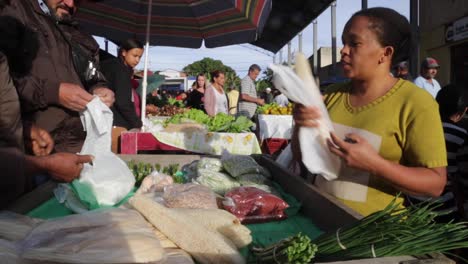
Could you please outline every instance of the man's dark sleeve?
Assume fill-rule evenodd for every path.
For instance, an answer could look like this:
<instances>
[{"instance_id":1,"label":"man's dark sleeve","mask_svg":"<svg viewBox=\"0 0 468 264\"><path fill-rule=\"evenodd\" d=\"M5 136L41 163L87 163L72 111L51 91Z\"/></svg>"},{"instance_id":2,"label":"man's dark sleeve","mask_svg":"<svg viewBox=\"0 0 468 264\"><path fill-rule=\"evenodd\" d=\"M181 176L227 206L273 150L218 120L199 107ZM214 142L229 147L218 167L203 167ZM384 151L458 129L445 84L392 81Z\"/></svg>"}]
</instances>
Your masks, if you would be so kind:
<instances>
[{"instance_id":1,"label":"man's dark sleeve","mask_svg":"<svg viewBox=\"0 0 468 264\"><path fill-rule=\"evenodd\" d=\"M0 168L1 174L0 179L2 183L0 185L0 210L6 207L11 203L18 198L23 194L29 191L32 185L32 180L31 176L26 174L26 164L25 155L19 150L15 148L0 148Z\"/></svg>"},{"instance_id":2,"label":"man's dark sleeve","mask_svg":"<svg viewBox=\"0 0 468 264\"><path fill-rule=\"evenodd\" d=\"M15 85L22 103L22 109L26 112L38 110L52 104L58 104L58 97L59 83L55 81L38 76L34 76L29 74L34 58L32 54L36 54L39 48L39 44L36 36L27 25L27 13L25 13L24 1L12 1L10 5L6 6L0 13L1 17L0 25L4 46L4 52L8 55L10 62L10 70L15 73L13 77Z\"/></svg>"}]
</instances>

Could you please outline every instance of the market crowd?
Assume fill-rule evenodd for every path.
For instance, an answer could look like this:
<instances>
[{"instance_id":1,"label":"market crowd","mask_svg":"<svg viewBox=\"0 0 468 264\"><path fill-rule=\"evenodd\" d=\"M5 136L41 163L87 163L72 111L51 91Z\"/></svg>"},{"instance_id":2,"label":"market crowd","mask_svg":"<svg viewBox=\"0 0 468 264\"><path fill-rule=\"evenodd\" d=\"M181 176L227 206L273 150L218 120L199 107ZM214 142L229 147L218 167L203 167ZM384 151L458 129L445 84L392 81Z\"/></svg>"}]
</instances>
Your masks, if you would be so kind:
<instances>
[{"instance_id":1,"label":"market crowd","mask_svg":"<svg viewBox=\"0 0 468 264\"><path fill-rule=\"evenodd\" d=\"M406 193L405 203L416 203L437 197L444 202L443 210L452 218L466 218L468 181L468 135L464 118L468 104L463 89L454 83L441 88L435 77L440 66L435 58L425 58L421 65L421 74L412 82L406 61L409 55L412 39L409 23L404 16L389 8L372 8L356 12L346 24L342 37L341 64L348 82L331 85L323 94L328 113L334 123L373 134L380 139L380 146L376 149L359 133L350 133L343 139L332 133L328 150L341 158L345 165L370 174L366 202L342 198L344 203L364 215L380 210L400 192ZM0 208L4 208L48 178L59 181L69 182L79 176L84 163L92 162L93 157L78 154L86 136L79 114L96 97L112 109L114 116L114 126L127 130L138 129L142 127L140 103L134 71L144 52L143 44L134 38L121 42L117 58L99 62L99 46L91 36L81 31L73 18L80 1L42 0L0 0L0 101L0 169L2 175ZM255 83L262 69L257 64L251 64L239 87L225 87L226 77L222 70L198 74L190 91L176 94L155 89L147 96L150 112L158 102L171 99L182 102L185 107L199 109L211 116L221 113L244 116L254 119L258 107L267 103L288 104L288 99L272 86L259 94ZM296 127L315 127L322 113L316 108L296 105L294 113ZM292 141L295 158L301 160L296 133Z\"/></svg>"}]
</instances>

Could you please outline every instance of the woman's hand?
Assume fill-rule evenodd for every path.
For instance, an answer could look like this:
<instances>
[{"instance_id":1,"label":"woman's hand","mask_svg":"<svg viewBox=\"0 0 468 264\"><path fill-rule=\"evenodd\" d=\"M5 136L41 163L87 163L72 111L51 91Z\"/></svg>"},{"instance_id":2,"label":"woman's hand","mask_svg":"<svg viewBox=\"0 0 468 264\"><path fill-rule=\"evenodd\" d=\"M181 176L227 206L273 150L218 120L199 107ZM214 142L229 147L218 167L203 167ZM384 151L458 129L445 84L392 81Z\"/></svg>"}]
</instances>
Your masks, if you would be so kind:
<instances>
[{"instance_id":1,"label":"woman's hand","mask_svg":"<svg viewBox=\"0 0 468 264\"><path fill-rule=\"evenodd\" d=\"M328 146L330 151L340 157L345 163L349 167L369 172L373 174L376 174L377 169L379 162L383 160L383 159L373 147L363 138L356 134L347 134L344 140L341 139L332 132L331 134L331 138L328 142Z\"/></svg>"},{"instance_id":2,"label":"woman's hand","mask_svg":"<svg viewBox=\"0 0 468 264\"><path fill-rule=\"evenodd\" d=\"M320 118L320 110L316 107L306 107L303 105L299 104L295 104L295 106L293 112L293 116L295 124L295 125L299 126L312 127L316 127L318 126L317 119Z\"/></svg>"}]
</instances>

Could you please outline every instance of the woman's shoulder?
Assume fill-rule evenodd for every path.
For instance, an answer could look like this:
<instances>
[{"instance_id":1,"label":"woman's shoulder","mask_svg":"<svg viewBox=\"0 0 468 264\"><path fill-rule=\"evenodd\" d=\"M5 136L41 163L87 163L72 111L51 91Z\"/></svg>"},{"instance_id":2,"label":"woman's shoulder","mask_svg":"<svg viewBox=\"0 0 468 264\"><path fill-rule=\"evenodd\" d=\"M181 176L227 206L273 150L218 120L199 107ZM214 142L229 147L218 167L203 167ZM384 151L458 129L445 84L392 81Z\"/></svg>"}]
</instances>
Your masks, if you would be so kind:
<instances>
[{"instance_id":1,"label":"woman's shoulder","mask_svg":"<svg viewBox=\"0 0 468 264\"><path fill-rule=\"evenodd\" d=\"M400 97L405 99L405 101L407 101L417 103L423 103L423 105L437 105L437 103L431 94L424 89L421 88L410 81L400 79L396 85L397 85L401 86L399 87Z\"/></svg>"}]
</instances>

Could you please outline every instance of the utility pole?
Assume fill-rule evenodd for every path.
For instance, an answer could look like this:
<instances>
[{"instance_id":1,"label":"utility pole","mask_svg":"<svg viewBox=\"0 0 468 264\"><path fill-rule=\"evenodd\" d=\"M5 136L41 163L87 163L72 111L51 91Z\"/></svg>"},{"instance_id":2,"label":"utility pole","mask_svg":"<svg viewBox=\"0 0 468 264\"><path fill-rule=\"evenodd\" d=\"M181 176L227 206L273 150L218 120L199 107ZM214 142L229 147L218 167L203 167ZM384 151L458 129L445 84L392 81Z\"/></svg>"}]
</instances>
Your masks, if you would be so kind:
<instances>
[{"instance_id":1,"label":"utility pole","mask_svg":"<svg viewBox=\"0 0 468 264\"><path fill-rule=\"evenodd\" d=\"M279 64L282 64L283 62L283 48L281 48L279 52Z\"/></svg>"},{"instance_id":2,"label":"utility pole","mask_svg":"<svg viewBox=\"0 0 468 264\"><path fill-rule=\"evenodd\" d=\"M362 0L361 3L361 9L363 9L363 10L368 8L368 1L366 0Z\"/></svg>"},{"instance_id":3,"label":"utility pole","mask_svg":"<svg viewBox=\"0 0 468 264\"><path fill-rule=\"evenodd\" d=\"M315 76L317 76L319 75L318 70L318 45L317 34L318 36L317 20L314 20L313 23L313 72Z\"/></svg>"},{"instance_id":4,"label":"utility pole","mask_svg":"<svg viewBox=\"0 0 468 264\"><path fill-rule=\"evenodd\" d=\"M418 76L419 72L420 53L420 49L419 22L419 0L410 0L410 19L411 29L413 37L416 42L414 46L414 50L412 52L410 56L410 62L409 64L410 68L410 72L412 76Z\"/></svg>"},{"instance_id":5,"label":"utility pole","mask_svg":"<svg viewBox=\"0 0 468 264\"><path fill-rule=\"evenodd\" d=\"M337 58L336 53L337 49L336 38L336 1L333 1L331 5L331 23L332 43L332 74L331 74L334 78L337 74L336 69Z\"/></svg>"},{"instance_id":6,"label":"utility pole","mask_svg":"<svg viewBox=\"0 0 468 264\"><path fill-rule=\"evenodd\" d=\"M303 41L302 36L303 32L300 32L298 36L298 51L302 53L302 39Z\"/></svg>"},{"instance_id":7,"label":"utility pole","mask_svg":"<svg viewBox=\"0 0 468 264\"><path fill-rule=\"evenodd\" d=\"M104 39L105 47L105 51L108 52L108 39L106 38Z\"/></svg>"}]
</instances>

